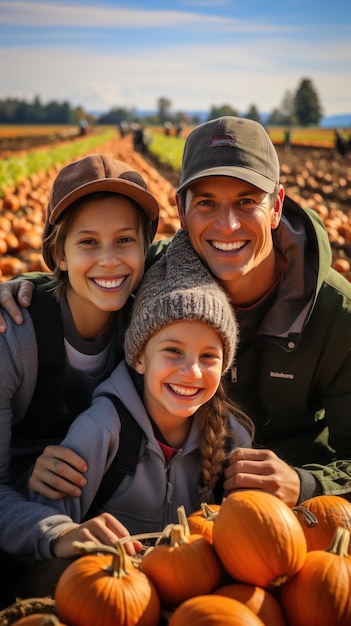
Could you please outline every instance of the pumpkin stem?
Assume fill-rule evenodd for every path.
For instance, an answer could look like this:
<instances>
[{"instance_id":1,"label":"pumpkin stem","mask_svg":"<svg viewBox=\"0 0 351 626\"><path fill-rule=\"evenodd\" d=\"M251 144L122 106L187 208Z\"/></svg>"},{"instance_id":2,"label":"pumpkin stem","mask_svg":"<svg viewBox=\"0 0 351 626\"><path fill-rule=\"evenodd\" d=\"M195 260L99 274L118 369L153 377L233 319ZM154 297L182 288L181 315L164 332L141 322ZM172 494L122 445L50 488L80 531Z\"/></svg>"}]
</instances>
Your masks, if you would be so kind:
<instances>
[{"instance_id":1,"label":"pumpkin stem","mask_svg":"<svg viewBox=\"0 0 351 626\"><path fill-rule=\"evenodd\" d=\"M350 531L345 528L341 527L337 527L336 529L330 545L328 549L325 550L328 552L343 557L349 558Z\"/></svg>"},{"instance_id":2,"label":"pumpkin stem","mask_svg":"<svg viewBox=\"0 0 351 626\"><path fill-rule=\"evenodd\" d=\"M103 553L108 553L114 555L118 554L114 546L109 546L102 544L97 544L92 541L88 541L84 542L74 541L73 546L80 554Z\"/></svg>"},{"instance_id":3,"label":"pumpkin stem","mask_svg":"<svg viewBox=\"0 0 351 626\"><path fill-rule=\"evenodd\" d=\"M122 578L127 575L126 564L126 557L127 557L125 549L121 542L116 542L115 546L109 546L101 544L96 544L92 541L84 542L79 542L77 541L73 543L75 549L82 554L92 554L96 553L105 554L112 554L112 560L111 565L106 568L106 572L116 578Z\"/></svg>"},{"instance_id":4,"label":"pumpkin stem","mask_svg":"<svg viewBox=\"0 0 351 626\"><path fill-rule=\"evenodd\" d=\"M210 521L215 520L218 515L218 511L216 511L212 508L206 503L201 503L201 508L203 515L205 519Z\"/></svg>"},{"instance_id":5,"label":"pumpkin stem","mask_svg":"<svg viewBox=\"0 0 351 626\"><path fill-rule=\"evenodd\" d=\"M189 540L185 533L184 528L182 524L173 524L170 533L171 546L178 546L184 543L188 543Z\"/></svg>"},{"instance_id":6,"label":"pumpkin stem","mask_svg":"<svg viewBox=\"0 0 351 626\"><path fill-rule=\"evenodd\" d=\"M308 527L313 527L318 525L318 521L315 515L310 511L306 508L302 506L294 506L296 507L292 507L292 511L296 512L297 513L302 513L303 520L304 524Z\"/></svg>"},{"instance_id":7,"label":"pumpkin stem","mask_svg":"<svg viewBox=\"0 0 351 626\"><path fill-rule=\"evenodd\" d=\"M120 538L117 543L126 543L129 541L141 541L144 539L156 539L155 543L155 547L161 543L169 543L169 538L174 524L168 524L163 530L162 532L148 533L142 533L138 535L131 535L127 537ZM152 547L148 548L152 550ZM190 536L190 529L189 534Z\"/></svg>"},{"instance_id":8,"label":"pumpkin stem","mask_svg":"<svg viewBox=\"0 0 351 626\"><path fill-rule=\"evenodd\" d=\"M177 508L177 510L178 520L179 524L183 526L185 536L188 537L191 535L190 530L186 514L185 509L183 505L182 505Z\"/></svg>"}]
</instances>

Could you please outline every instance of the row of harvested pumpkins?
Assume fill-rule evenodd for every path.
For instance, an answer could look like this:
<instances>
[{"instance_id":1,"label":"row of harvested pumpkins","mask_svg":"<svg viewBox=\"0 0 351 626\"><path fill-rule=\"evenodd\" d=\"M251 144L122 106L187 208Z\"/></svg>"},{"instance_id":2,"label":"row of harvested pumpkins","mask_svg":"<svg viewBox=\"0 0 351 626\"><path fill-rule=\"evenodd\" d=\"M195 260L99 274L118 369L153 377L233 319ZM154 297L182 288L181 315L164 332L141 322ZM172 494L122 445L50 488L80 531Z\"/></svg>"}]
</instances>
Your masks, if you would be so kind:
<instances>
[{"instance_id":1,"label":"row of harvested pumpkins","mask_svg":"<svg viewBox=\"0 0 351 626\"><path fill-rule=\"evenodd\" d=\"M292 509L274 496L261 491L239 491L228 496L221 505L203 505L202 509L187 517L182 506L178 511L179 523L168 526L157 540L155 547L148 549L137 565L126 553L121 541L116 548L102 547L89 543L75 545L83 556L72 563L62 574L55 591L55 611L58 617L28 616L16 622L16 626L40 624L65 624L71 626L158 626L163 610L170 610L169 626L347 626L351 623L351 557L349 553L351 514L351 503L339 496L317 496ZM145 536L134 536L142 540Z\"/></svg>"}]
</instances>

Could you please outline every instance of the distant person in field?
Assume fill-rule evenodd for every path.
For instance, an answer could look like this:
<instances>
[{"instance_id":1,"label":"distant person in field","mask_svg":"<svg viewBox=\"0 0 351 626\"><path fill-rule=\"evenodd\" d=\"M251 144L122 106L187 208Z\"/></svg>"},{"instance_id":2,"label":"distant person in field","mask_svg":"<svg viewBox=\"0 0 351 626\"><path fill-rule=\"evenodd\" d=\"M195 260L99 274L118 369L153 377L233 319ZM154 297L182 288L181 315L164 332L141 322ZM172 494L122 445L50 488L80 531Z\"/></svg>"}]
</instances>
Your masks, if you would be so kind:
<instances>
[{"instance_id":1,"label":"distant person in field","mask_svg":"<svg viewBox=\"0 0 351 626\"><path fill-rule=\"evenodd\" d=\"M279 163L276 151L265 129L255 121L228 116L209 121L195 128L186 139L177 199L182 228L187 232L192 247L226 291L235 310L240 328L240 341L235 364L226 376L230 394L248 413L256 427L254 447L249 450L236 449L234 453L235 461L225 471L225 489L262 489L277 496L291 507L319 494L336 494L351 499L351 284L340 274L331 268L332 256L326 229L315 211L302 208L285 195L280 179ZM19 285L8 283L0 285L0 300L14 316L18 310L13 300L9 301L11 287L15 294ZM160 241L150 247L147 264L151 264L167 249L167 242ZM31 290L22 282L20 286L19 301Z\"/></svg>"},{"instance_id":2,"label":"distant person in field","mask_svg":"<svg viewBox=\"0 0 351 626\"><path fill-rule=\"evenodd\" d=\"M351 155L351 135L350 133L347 143L347 153L350 157Z\"/></svg>"},{"instance_id":3,"label":"distant person in field","mask_svg":"<svg viewBox=\"0 0 351 626\"><path fill-rule=\"evenodd\" d=\"M291 148L291 130L287 128L284 134L284 145L285 151L289 152Z\"/></svg>"},{"instance_id":4,"label":"distant person in field","mask_svg":"<svg viewBox=\"0 0 351 626\"><path fill-rule=\"evenodd\" d=\"M129 132L129 125L127 121L123 120L118 124L117 128L121 138L123 138L127 136Z\"/></svg>"},{"instance_id":5,"label":"distant person in field","mask_svg":"<svg viewBox=\"0 0 351 626\"><path fill-rule=\"evenodd\" d=\"M335 148L339 155L344 156L346 155L347 151L347 142L342 132L342 131L337 129L336 131L335 129Z\"/></svg>"},{"instance_id":6,"label":"distant person in field","mask_svg":"<svg viewBox=\"0 0 351 626\"><path fill-rule=\"evenodd\" d=\"M164 133L166 136L170 136L172 131L173 125L170 121L165 121L164 124Z\"/></svg>"},{"instance_id":7,"label":"distant person in field","mask_svg":"<svg viewBox=\"0 0 351 626\"><path fill-rule=\"evenodd\" d=\"M88 123L85 119L81 119L79 123L79 134L80 136L84 136L88 134Z\"/></svg>"},{"instance_id":8,"label":"distant person in field","mask_svg":"<svg viewBox=\"0 0 351 626\"><path fill-rule=\"evenodd\" d=\"M146 153L148 146L150 142L150 133L146 127L140 124L135 124L133 134L133 142L134 150L142 154Z\"/></svg>"}]
</instances>

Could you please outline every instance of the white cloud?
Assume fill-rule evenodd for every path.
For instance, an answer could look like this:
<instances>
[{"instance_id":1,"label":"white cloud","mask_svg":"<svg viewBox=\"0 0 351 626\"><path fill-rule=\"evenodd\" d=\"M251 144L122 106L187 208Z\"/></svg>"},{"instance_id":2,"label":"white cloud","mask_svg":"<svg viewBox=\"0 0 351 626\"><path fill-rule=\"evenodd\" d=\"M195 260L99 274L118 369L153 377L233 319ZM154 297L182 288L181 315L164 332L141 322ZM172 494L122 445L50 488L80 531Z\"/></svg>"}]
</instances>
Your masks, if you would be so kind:
<instances>
[{"instance_id":1,"label":"white cloud","mask_svg":"<svg viewBox=\"0 0 351 626\"><path fill-rule=\"evenodd\" d=\"M89 110L108 110L115 106L155 109L159 97L170 98L174 110L207 109L213 104L227 103L243 112L254 103L262 113L279 106L286 91L294 91L302 77L311 78L327 114L350 111L351 105L349 60L351 56L351 42L347 24L332 29L317 23L296 27L288 21L282 26L267 18L265 22L256 15L250 20L239 20L220 16L220 3L213 2L218 9L217 17L195 12L121 8L104 6L68 4L35 1L0 0L0 24L4 35L0 44L0 98L15 97L28 99L39 96L44 103L52 100L67 101L74 106L80 105ZM159 27L159 37L149 33Z\"/></svg>"},{"instance_id":2,"label":"white cloud","mask_svg":"<svg viewBox=\"0 0 351 626\"><path fill-rule=\"evenodd\" d=\"M90 6L77 6L73 5L33 2L29 3L15 0L0 2L1 12L1 23L8 26L46 28L44 27L67 28L74 27L78 29L91 28L130 28L137 29L169 27L173 29L183 27L207 28L214 32L218 31L225 32L279 32L292 30L289 25L278 26L271 22L264 23L254 19L246 20L203 14L198 12L166 10L138 9L131 9L118 7Z\"/></svg>"},{"instance_id":3,"label":"white cloud","mask_svg":"<svg viewBox=\"0 0 351 626\"><path fill-rule=\"evenodd\" d=\"M25 51L8 48L4 55L6 61L1 69L3 79L0 84L0 97L13 96L31 98L38 94L44 103L53 99L82 105L86 109L108 110L115 106L134 107L138 109L155 108L159 97L166 97L170 99L175 110L203 109L208 110L211 105L227 103L240 110L246 110L250 104L256 104L260 111L269 111L279 105L286 90L295 91L302 76L310 78L315 86L326 111L337 112L347 111L350 107L348 68L344 68L339 74L318 70L312 76L306 64L307 46L301 46L289 64L285 62L281 54L277 55L274 44L263 49L234 44L229 48L225 46L213 46L209 52L206 46L171 47L145 51L142 57L136 51L134 55L129 52L124 55L104 54L100 51L83 49L78 56L76 49L67 48L47 49L44 55L41 48L31 48Z\"/></svg>"}]
</instances>

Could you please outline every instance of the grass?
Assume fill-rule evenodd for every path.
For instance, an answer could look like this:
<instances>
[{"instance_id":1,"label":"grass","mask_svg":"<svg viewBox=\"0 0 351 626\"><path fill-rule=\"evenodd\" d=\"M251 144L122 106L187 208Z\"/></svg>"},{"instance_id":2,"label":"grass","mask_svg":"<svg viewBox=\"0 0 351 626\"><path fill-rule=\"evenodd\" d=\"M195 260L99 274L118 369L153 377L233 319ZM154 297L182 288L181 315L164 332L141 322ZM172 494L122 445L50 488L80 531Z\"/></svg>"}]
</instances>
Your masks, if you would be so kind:
<instances>
[{"instance_id":1,"label":"grass","mask_svg":"<svg viewBox=\"0 0 351 626\"><path fill-rule=\"evenodd\" d=\"M79 157L81 155L92 151L97 146L115 136L115 130L104 128L98 133L80 139L76 139L72 142L45 150L34 150L24 154L0 160L0 197L4 195L5 190L15 186L22 181L40 171L45 171L58 164L64 164Z\"/></svg>"},{"instance_id":2,"label":"grass","mask_svg":"<svg viewBox=\"0 0 351 626\"><path fill-rule=\"evenodd\" d=\"M149 152L158 159L161 163L169 165L176 171L180 171L182 156L185 140L184 138L179 138L170 136L166 136L158 133L152 133L152 140L148 148Z\"/></svg>"}]
</instances>

